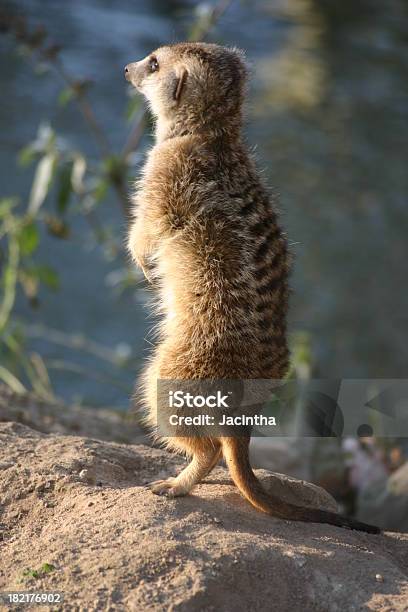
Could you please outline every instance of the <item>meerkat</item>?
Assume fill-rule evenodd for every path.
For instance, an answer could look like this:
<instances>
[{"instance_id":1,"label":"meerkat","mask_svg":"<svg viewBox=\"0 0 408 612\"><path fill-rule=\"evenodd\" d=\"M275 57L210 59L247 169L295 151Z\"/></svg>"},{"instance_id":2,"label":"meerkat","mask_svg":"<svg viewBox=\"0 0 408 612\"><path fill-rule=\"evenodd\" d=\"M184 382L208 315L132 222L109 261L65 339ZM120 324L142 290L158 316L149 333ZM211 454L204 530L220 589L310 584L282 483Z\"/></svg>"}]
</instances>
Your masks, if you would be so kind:
<instances>
[{"instance_id":1,"label":"meerkat","mask_svg":"<svg viewBox=\"0 0 408 612\"><path fill-rule=\"evenodd\" d=\"M288 282L289 264L287 240L279 225L277 210L260 177L242 136L242 113L247 77L246 65L241 51L205 43L180 43L161 47L140 61L125 66L125 78L145 96L155 119L155 144L148 154L133 202L133 216L128 237L128 248L134 260L142 269L147 279L157 287L159 307L163 314L158 333L159 340L142 377L143 401L147 409L147 422L154 428L157 424L157 411L162 410L157 391L157 380L282 379L287 372L289 360L286 320L288 305ZM189 434L189 429L180 428L180 434L163 440L169 449L186 454L192 461L176 477L151 483L153 493L171 497L184 496L209 473L223 455L233 481L246 499L259 510L281 519L332 524L373 533L380 532L377 528L331 512L293 505L266 491L251 468L248 452L251 432L247 427L239 437L201 437Z\"/></svg>"}]
</instances>

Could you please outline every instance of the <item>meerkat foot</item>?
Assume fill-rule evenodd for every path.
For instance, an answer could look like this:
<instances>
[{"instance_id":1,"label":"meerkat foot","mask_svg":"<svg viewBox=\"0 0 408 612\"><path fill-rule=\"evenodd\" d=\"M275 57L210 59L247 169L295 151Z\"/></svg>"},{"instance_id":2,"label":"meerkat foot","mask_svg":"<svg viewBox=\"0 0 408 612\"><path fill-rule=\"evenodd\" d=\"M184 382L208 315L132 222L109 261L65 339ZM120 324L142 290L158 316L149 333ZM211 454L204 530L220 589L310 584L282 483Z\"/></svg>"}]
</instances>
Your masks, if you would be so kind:
<instances>
[{"instance_id":1,"label":"meerkat foot","mask_svg":"<svg viewBox=\"0 0 408 612\"><path fill-rule=\"evenodd\" d=\"M159 495L164 495L168 497L186 496L192 489L198 483L211 471L218 461L220 454L220 448L213 448L210 452L196 453L193 457L189 465L183 469L177 477L169 478L165 480L159 480L151 483L150 487L153 493Z\"/></svg>"},{"instance_id":2,"label":"meerkat foot","mask_svg":"<svg viewBox=\"0 0 408 612\"><path fill-rule=\"evenodd\" d=\"M184 496L188 494L189 490L177 483L177 478L170 478L166 480L160 480L150 483L150 488L153 493L157 495L163 495L167 497L173 497Z\"/></svg>"}]
</instances>

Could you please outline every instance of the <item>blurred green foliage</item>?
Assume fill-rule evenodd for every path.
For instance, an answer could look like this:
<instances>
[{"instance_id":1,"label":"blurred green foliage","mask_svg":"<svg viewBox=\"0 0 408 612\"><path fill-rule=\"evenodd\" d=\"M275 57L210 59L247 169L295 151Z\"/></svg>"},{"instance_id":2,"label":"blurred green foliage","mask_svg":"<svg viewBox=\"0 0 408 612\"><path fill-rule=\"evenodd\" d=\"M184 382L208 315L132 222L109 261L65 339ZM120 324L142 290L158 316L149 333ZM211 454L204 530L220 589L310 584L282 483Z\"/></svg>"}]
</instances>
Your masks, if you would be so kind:
<instances>
[{"instance_id":1,"label":"blurred green foliage","mask_svg":"<svg viewBox=\"0 0 408 612\"><path fill-rule=\"evenodd\" d=\"M41 239L47 233L60 240L70 240L73 217L79 215L86 219L97 242L102 245L111 260L120 259L122 290L134 284L135 276L131 274L121 248L114 240L109 229L100 220L99 211L109 192L113 192L126 219L128 206L128 186L130 178L130 160L139 147L145 128L151 122L141 104L141 99L132 91L124 116L130 126L128 138L120 152L113 150L104 129L100 124L88 97L91 82L68 72L61 58L59 46L51 42L48 33L42 26L31 28L24 17L4 10L0 12L0 31L14 40L21 56L34 62L37 74L43 73L46 67L59 77L62 87L57 102L61 109L75 102L85 120L98 149L98 157L90 159L84 152L75 149L47 123L39 126L36 138L22 149L18 157L18 164L24 168L36 166L28 200L19 196L0 199L0 379L17 392L24 392L27 385L43 397L52 398L53 392L48 367L41 355L28 351L25 323L14 314L19 296L23 294L32 308L38 307L40 293L45 290L57 291L61 282L55 269L38 256ZM231 0L221 0L212 6L207 4L197 5L189 39L204 39L231 3ZM126 363L126 358L83 337L79 343L67 333L52 330L52 341L94 354L120 367ZM82 369L75 364L58 362L54 365L78 373Z\"/></svg>"},{"instance_id":2,"label":"blurred green foliage","mask_svg":"<svg viewBox=\"0 0 408 612\"><path fill-rule=\"evenodd\" d=\"M46 399L54 396L49 371L50 367L101 379L101 375L96 371L86 371L77 364L59 359L51 363L29 348L26 323L16 316L17 301L24 296L32 308L39 308L41 291L58 291L61 282L56 270L39 256L41 242L46 234L60 240L72 240L71 229L75 216L80 216L87 221L96 242L101 245L108 260L118 260L120 281L115 284L115 290L121 292L135 284L135 274L129 267L120 244L115 240L109 227L101 221L100 211L109 194L113 192L125 219L128 211L128 188L135 153L139 148L145 129L152 121L143 109L140 96L132 89L123 117L129 124L129 135L120 152L113 150L106 134L88 97L91 82L68 72L61 58L59 46L52 43L46 30L42 26L31 29L24 17L0 12L0 31L14 40L22 57L33 62L38 74L47 68L58 76L62 86L56 104L62 109L74 103L84 118L96 145L98 155L95 159L74 148L48 123L40 124L35 138L20 151L17 162L21 168L35 168L31 188L27 199L17 196L0 200L0 379L17 392L24 392L27 386ZM46 330L47 338L56 344L90 353L117 367L126 367L129 356L122 357L121 350L110 350L83 336L79 339L66 331ZM220 0L212 6L206 3L196 5L188 39L203 40L220 19L231 4L231 0ZM295 343L294 360L289 376L309 377L310 373L310 348L307 337L303 336ZM112 377L111 383L121 387L120 381ZM30 329L31 336L40 331Z\"/></svg>"}]
</instances>

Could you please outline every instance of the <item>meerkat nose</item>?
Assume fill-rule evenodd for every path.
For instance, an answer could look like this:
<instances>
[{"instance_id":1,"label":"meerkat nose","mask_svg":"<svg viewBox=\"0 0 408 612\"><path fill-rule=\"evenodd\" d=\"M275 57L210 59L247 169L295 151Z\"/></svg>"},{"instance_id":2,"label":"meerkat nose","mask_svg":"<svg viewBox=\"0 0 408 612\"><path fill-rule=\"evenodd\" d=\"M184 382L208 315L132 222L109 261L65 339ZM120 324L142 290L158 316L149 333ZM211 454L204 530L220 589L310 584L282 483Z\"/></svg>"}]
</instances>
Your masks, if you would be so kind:
<instances>
[{"instance_id":1,"label":"meerkat nose","mask_svg":"<svg viewBox=\"0 0 408 612\"><path fill-rule=\"evenodd\" d=\"M129 81L130 73L128 66L127 64L124 69L124 75L127 81L128 79Z\"/></svg>"}]
</instances>

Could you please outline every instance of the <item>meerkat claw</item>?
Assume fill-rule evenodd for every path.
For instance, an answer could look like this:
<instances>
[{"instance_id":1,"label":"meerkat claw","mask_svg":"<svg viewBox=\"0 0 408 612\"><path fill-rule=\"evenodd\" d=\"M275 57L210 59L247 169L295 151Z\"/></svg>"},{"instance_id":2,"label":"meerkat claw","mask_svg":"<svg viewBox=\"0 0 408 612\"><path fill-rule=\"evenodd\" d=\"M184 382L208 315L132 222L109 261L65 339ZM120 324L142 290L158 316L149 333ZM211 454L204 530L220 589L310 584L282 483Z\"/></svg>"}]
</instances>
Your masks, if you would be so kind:
<instances>
[{"instance_id":1,"label":"meerkat claw","mask_svg":"<svg viewBox=\"0 0 408 612\"><path fill-rule=\"evenodd\" d=\"M174 478L170 478L166 480L160 480L152 482L149 486L152 492L157 495L163 495L169 497L174 497L186 495L185 489L177 485Z\"/></svg>"}]
</instances>

